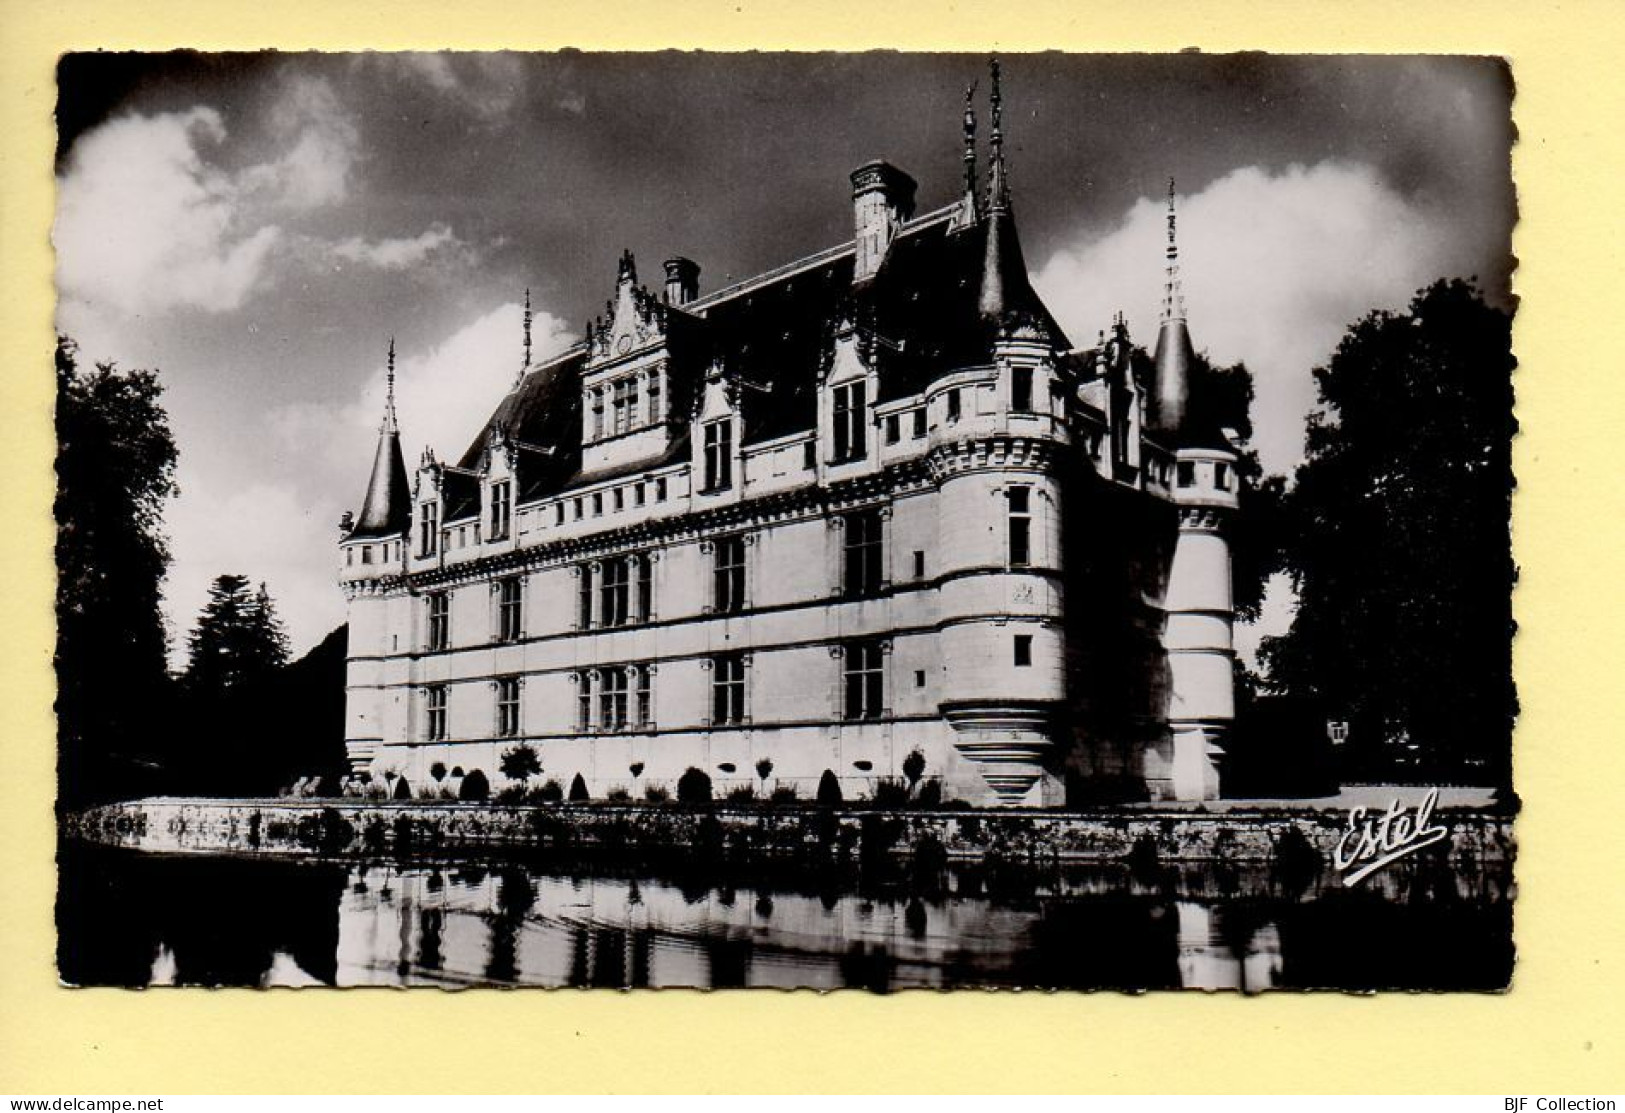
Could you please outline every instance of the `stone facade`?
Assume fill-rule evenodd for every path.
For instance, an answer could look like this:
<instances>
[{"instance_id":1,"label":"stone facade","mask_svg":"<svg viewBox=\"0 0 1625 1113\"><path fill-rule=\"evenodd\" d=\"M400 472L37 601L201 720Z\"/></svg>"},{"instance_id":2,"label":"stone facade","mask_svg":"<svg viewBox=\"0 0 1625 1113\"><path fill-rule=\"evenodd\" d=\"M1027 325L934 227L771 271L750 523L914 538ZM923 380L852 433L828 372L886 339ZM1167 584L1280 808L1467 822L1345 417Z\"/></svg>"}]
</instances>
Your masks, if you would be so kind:
<instances>
[{"instance_id":1,"label":"stone facade","mask_svg":"<svg viewBox=\"0 0 1625 1113\"><path fill-rule=\"evenodd\" d=\"M792 787L805 799L832 777L848 800L872 795L883 780L903 781L910 754L944 796L989 805L1057 805L1105 786L1158 798L1216 797L1224 731L1232 715L1230 570L1225 528L1236 503L1235 453L1223 436L1196 435L1184 402L1188 338L1174 298L1154 366L1137 355L1121 318L1094 348L1074 348L1030 289L1006 189L995 86L992 173L985 199L977 189L969 125L965 199L915 218L913 179L883 162L853 172L854 240L703 297L693 261L669 260L663 297L641 287L631 254L622 257L612 298L575 348L526 367L471 446L454 464L427 453L408 482L390 404L363 513L346 521L339 574L349 605L347 746L355 769L404 777L409 794L477 770L500 788L502 755L523 742L537 751L545 779L582 780L593 797L674 786L690 767L707 773L715 790Z\"/></svg>"}]
</instances>

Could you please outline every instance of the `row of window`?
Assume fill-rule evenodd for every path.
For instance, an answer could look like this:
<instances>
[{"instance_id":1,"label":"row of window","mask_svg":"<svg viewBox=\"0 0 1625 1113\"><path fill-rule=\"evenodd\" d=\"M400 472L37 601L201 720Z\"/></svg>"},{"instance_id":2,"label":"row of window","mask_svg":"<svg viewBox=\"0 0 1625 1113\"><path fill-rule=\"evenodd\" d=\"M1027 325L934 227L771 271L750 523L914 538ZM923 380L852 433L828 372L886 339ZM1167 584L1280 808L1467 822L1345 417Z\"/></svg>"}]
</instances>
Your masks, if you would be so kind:
<instances>
[{"instance_id":1,"label":"row of window","mask_svg":"<svg viewBox=\"0 0 1625 1113\"><path fill-rule=\"evenodd\" d=\"M576 729L582 733L605 733L652 729L655 723L654 682L657 667L647 662L594 668L576 675L577 695ZM888 646L880 639L860 639L844 643L837 649L841 660L841 716L845 721L860 722L883 718L887 712L886 698ZM707 657L703 666L710 674L710 710L704 726L737 726L749 722L747 682L750 654L735 652ZM520 699L521 677L503 677L493 683L496 737L511 738L521 734ZM435 684L425 688L426 740L443 741L448 738L450 684ZM1013 636L1013 665L1024 668L1032 665L1032 635L1020 634ZM925 686L925 672L914 672L916 687Z\"/></svg>"},{"instance_id":2,"label":"row of window","mask_svg":"<svg viewBox=\"0 0 1625 1113\"><path fill-rule=\"evenodd\" d=\"M590 390L591 440L595 441L624 434L656 424L662 419L660 401L660 377L652 376L648 379L646 393L641 373L622 377Z\"/></svg>"},{"instance_id":3,"label":"row of window","mask_svg":"<svg viewBox=\"0 0 1625 1113\"><path fill-rule=\"evenodd\" d=\"M578 565L577 629L614 629L655 620L653 553L639 552ZM883 511L872 507L842 515L841 596L848 599L867 598L880 594L886 586ZM735 614L748 609L746 535L732 533L711 542L711 595L707 611L716 614ZM1032 512L1030 487L1013 485L1005 489L1008 506L1007 561L1013 568L1031 565ZM524 637L524 578L514 575L495 581L494 635L498 642L514 642ZM426 595L426 648L431 651L447 650L451 644L449 592L441 591ZM924 551L914 552L914 577L924 578Z\"/></svg>"}]
</instances>

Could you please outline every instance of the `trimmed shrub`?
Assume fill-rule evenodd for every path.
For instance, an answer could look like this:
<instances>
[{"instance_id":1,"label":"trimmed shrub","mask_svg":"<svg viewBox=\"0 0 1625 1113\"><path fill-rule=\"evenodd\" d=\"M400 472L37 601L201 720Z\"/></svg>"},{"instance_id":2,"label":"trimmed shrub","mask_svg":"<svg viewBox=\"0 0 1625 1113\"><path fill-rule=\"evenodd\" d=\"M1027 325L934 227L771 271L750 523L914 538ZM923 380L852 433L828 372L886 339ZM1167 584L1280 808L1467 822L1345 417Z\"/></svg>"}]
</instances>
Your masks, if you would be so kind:
<instances>
[{"instance_id":1,"label":"trimmed shrub","mask_svg":"<svg viewBox=\"0 0 1625 1113\"><path fill-rule=\"evenodd\" d=\"M840 805L845 801L838 779L832 770L826 769L821 776L817 789L816 800L820 806L831 807Z\"/></svg>"},{"instance_id":2,"label":"trimmed shrub","mask_svg":"<svg viewBox=\"0 0 1625 1113\"><path fill-rule=\"evenodd\" d=\"M757 797L755 787L748 783L733 787L726 793L724 798L728 803L739 804L749 804L754 802Z\"/></svg>"},{"instance_id":3,"label":"trimmed shrub","mask_svg":"<svg viewBox=\"0 0 1625 1113\"><path fill-rule=\"evenodd\" d=\"M614 803L626 803L631 802L632 797L629 791L623 786L615 786L608 791L606 798L607 800Z\"/></svg>"},{"instance_id":4,"label":"trimmed shrub","mask_svg":"<svg viewBox=\"0 0 1625 1113\"><path fill-rule=\"evenodd\" d=\"M940 779L933 779L920 787L917 797L917 804L922 807L937 807L942 805L942 785Z\"/></svg>"},{"instance_id":5,"label":"trimmed shrub","mask_svg":"<svg viewBox=\"0 0 1625 1113\"><path fill-rule=\"evenodd\" d=\"M520 743L502 752L499 767L501 772L508 780L523 782L543 771L539 756L534 747L527 743Z\"/></svg>"},{"instance_id":6,"label":"trimmed shrub","mask_svg":"<svg viewBox=\"0 0 1625 1113\"><path fill-rule=\"evenodd\" d=\"M569 791L568 798L571 803L586 802L591 799L586 783L582 775L578 772L572 780Z\"/></svg>"},{"instance_id":7,"label":"trimmed shrub","mask_svg":"<svg viewBox=\"0 0 1625 1113\"><path fill-rule=\"evenodd\" d=\"M652 784L645 786L644 799L651 804L664 804L670 801L670 793L663 785Z\"/></svg>"},{"instance_id":8,"label":"trimmed shrub","mask_svg":"<svg viewBox=\"0 0 1625 1113\"><path fill-rule=\"evenodd\" d=\"M691 766L680 777L677 786L677 798L679 802L690 804L710 803L712 799L712 780L703 770Z\"/></svg>"},{"instance_id":9,"label":"trimmed shrub","mask_svg":"<svg viewBox=\"0 0 1625 1113\"><path fill-rule=\"evenodd\" d=\"M431 765L429 772L432 778L437 782L443 781L447 774L447 768L443 762L437 761Z\"/></svg>"},{"instance_id":10,"label":"trimmed shrub","mask_svg":"<svg viewBox=\"0 0 1625 1113\"><path fill-rule=\"evenodd\" d=\"M890 808L906 807L910 800L910 788L908 784L892 778L883 778L876 785L873 795L873 802L876 806Z\"/></svg>"},{"instance_id":11,"label":"trimmed shrub","mask_svg":"<svg viewBox=\"0 0 1625 1113\"><path fill-rule=\"evenodd\" d=\"M497 802L507 805L519 805L525 803L528 795L526 786L522 784L511 784L500 789L496 794L495 798Z\"/></svg>"},{"instance_id":12,"label":"trimmed shrub","mask_svg":"<svg viewBox=\"0 0 1625 1113\"><path fill-rule=\"evenodd\" d=\"M765 782L772 773L774 768L774 762L769 758L764 757L758 760L755 764L755 770L759 778Z\"/></svg>"},{"instance_id":13,"label":"trimmed shrub","mask_svg":"<svg viewBox=\"0 0 1625 1113\"><path fill-rule=\"evenodd\" d=\"M490 794L490 787L488 778L481 770L475 769L464 776L459 787L459 799L466 802L479 802L487 800Z\"/></svg>"},{"instance_id":14,"label":"trimmed shrub","mask_svg":"<svg viewBox=\"0 0 1625 1113\"><path fill-rule=\"evenodd\" d=\"M918 784L924 773L926 766L926 760L921 750L915 749L906 756L902 766L902 770L909 786L912 787Z\"/></svg>"},{"instance_id":15,"label":"trimmed shrub","mask_svg":"<svg viewBox=\"0 0 1625 1113\"><path fill-rule=\"evenodd\" d=\"M781 784L775 786L768 798L770 804L777 805L787 805L799 802L799 791L794 784Z\"/></svg>"},{"instance_id":16,"label":"trimmed shrub","mask_svg":"<svg viewBox=\"0 0 1625 1113\"><path fill-rule=\"evenodd\" d=\"M558 803L564 800L564 791L562 785L555 779L549 779L538 791L539 800L544 803Z\"/></svg>"}]
</instances>

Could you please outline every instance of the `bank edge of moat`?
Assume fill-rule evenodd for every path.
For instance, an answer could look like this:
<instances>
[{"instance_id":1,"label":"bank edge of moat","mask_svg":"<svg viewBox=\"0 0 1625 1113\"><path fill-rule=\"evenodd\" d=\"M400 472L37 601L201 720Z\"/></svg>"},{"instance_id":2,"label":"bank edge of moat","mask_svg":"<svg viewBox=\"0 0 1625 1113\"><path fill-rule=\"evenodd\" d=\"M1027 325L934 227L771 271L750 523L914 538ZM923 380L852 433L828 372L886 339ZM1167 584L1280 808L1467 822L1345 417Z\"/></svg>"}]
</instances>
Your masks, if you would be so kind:
<instances>
[{"instance_id":1,"label":"bank edge of moat","mask_svg":"<svg viewBox=\"0 0 1625 1113\"><path fill-rule=\"evenodd\" d=\"M1348 830L1348 813L1302 809L1204 811L1139 809L1095 812L731 808L724 806L565 804L535 806L334 800L246 800L156 798L97 806L65 817L63 834L87 842L157 852L348 856L530 851L637 856L671 855L823 861L910 858L920 861L1003 861L1033 864L1141 861L1295 865L1330 864L1334 849ZM1440 809L1430 821L1448 834L1414 857L1488 866L1509 866L1515 854L1511 814L1480 809Z\"/></svg>"}]
</instances>

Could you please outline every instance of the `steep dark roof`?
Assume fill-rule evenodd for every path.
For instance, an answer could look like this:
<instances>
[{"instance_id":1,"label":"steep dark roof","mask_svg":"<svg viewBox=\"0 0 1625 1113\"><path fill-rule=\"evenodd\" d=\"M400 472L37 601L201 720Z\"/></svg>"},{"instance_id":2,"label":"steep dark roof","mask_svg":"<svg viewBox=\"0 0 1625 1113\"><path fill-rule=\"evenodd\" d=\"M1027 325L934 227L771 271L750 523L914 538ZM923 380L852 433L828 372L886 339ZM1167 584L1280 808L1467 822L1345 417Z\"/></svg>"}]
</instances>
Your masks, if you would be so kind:
<instances>
[{"instance_id":1,"label":"steep dark roof","mask_svg":"<svg viewBox=\"0 0 1625 1113\"><path fill-rule=\"evenodd\" d=\"M356 539L398 536L410 526L410 492L398 432L387 428L380 433L367 489L361 512L349 538Z\"/></svg>"},{"instance_id":2,"label":"steep dark roof","mask_svg":"<svg viewBox=\"0 0 1625 1113\"><path fill-rule=\"evenodd\" d=\"M670 375L669 411L680 420L686 414L707 368L718 363L739 389L744 420L742 443L750 445L815 428L817 419L817 386L839 324L850 321L878 367L880 402L916 395L945 370L989 364L998 332L1026 328L1050 338L1058 349L1068 347L1064 334L1030 286L1012 216L1005 209L966 227L956 227L955 206L922 217L901 229L876 276L854 285L852 247L832 250L665 313ZM688 450L686 430L679 428L667 453L612 472L581 473L581 381L588 353L584 345L526 376L504 399L458 462L458 468L478 471L493 432L500 429L521 446L519 501L532 500L584 482L646 471L682 457ZM448 488L446 521L455 516Z\"/></svg>"}]
</instances>

